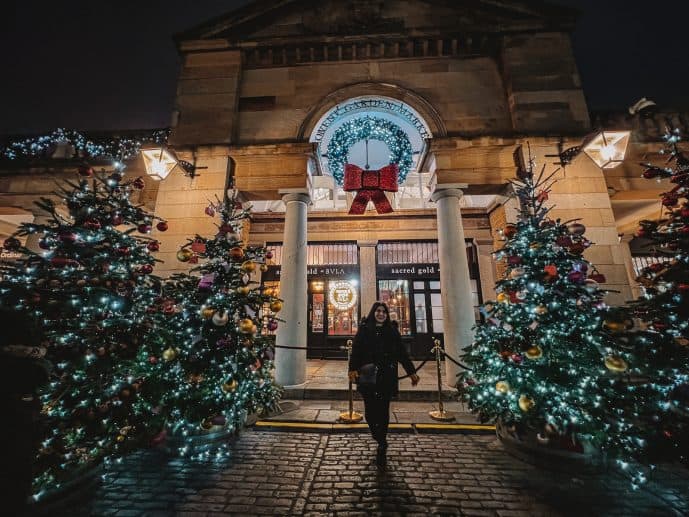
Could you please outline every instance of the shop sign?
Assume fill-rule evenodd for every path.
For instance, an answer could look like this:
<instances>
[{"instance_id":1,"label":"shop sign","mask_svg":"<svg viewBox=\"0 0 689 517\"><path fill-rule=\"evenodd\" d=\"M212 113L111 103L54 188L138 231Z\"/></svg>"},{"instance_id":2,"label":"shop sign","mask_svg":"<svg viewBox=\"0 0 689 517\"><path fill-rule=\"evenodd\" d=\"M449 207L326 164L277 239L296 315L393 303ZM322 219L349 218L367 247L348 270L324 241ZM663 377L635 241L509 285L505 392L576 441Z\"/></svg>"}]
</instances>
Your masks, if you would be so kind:
<instances>
[{"instance_id":1,"label":"shop sign","mask_svg":"<svg viewBox=\"0 0 689 517\"><path fill-rule=\"evenodd\" d=\"M13 262L21 258L22 258L22 253L14 251L8 251L3 248L0 252L0 262Z\"/></svg>"},{"instance_id":2,"label":"shop sign","mask_svg":"<svg viewBox=\"0 0 689 517\"><path fill-rule=\"evenodd\" d=\"M329 294L329 303L334 306L337 310L346 311L355 306L357 302L357 294L356 287L348 281L337 281L330 283Z\"/></svg>"},{"instance_id":3,"label":"shop sign","mask_svg":"<svg viewBox=\"0 0 689 517\"><path fill-rule=\"evenodd\" d=\"M309 266L307 269L307 278L316 278L320 277L327 278L348 278L354 276L358 276L359 272L358 266L348 265L321 265L317 266ZM281 275L281 266L269 266L267 271L263 275L263 281L270 281L279 280Z\"/></svg>"},{"instance_id":4,"label":"shop sign","mask_svg":"<svg viewBox=\"0 0 689 517\"><path fill-rule=\"evenodd\" d=\"M396 265L392 265L378 265L377 270L377 274L378 278L407 278L430 279L440 279L440 269L438 264L406 264Z\"/></svg>"}]
</instances>

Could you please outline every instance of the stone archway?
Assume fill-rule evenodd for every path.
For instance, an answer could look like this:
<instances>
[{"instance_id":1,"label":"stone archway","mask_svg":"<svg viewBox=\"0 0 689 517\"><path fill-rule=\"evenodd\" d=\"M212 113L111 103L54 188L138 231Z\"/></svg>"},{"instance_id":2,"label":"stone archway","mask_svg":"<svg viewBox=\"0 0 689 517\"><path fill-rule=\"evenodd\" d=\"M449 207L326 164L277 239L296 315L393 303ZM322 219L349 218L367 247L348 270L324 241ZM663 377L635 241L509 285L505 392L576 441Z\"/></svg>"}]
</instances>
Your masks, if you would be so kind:
<instances>
[{"instance_id":1,"label":"stone archway","mask_svg":"<svg viewBox=\"0 0 689 517\"><path fill-rule=\"evenodd\" d=\"M434 139L447 136L447 130L440 115L430 102L414 92L397 85L385 83L366 82L358 83L341 88L325 96L311 111L305 118L299 129L297 136L297 141L307 141L323 116L335 106L350 99L360 97L373 97L377 96L391 98L407 104L416 111L426 123Z\"/></svg>"}]
</instances>

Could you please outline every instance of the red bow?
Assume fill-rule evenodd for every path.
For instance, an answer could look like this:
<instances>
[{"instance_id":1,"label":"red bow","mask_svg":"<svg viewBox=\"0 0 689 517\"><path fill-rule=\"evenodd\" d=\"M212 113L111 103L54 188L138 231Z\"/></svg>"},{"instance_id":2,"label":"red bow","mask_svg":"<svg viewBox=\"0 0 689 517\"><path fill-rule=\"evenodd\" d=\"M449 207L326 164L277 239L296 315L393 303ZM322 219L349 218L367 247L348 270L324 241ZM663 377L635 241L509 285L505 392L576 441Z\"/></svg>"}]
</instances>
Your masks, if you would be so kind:
<instances>
[{"instance_id":1,"label":"red bow","mask_svg":"<svg viewBox=\"0 0 689 517\"><path fill-rule=\"evenodd\" d=\"M364 213L369 201L373 202L378 213L381 214L393 212L393 210L384 192L398 192L398 176L399 168L395 163L376 171L366 171L355 165L349 164L345 164L344 191L358 191L350 209L348 213L358 215Z\"/></svg>"}]
</instances>

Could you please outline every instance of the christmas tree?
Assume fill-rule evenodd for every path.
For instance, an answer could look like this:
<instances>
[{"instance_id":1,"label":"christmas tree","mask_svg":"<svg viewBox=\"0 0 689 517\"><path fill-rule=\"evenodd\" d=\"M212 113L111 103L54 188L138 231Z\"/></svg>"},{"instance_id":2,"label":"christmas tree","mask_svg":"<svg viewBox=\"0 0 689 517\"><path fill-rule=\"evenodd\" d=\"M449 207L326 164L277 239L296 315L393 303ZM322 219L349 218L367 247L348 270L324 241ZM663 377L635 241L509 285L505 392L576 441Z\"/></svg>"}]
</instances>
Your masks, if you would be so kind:
<instances>
[{"instance_id":1,"label":"christmas tree","mask_svg":"<svg viewBox=\"0 0 689 517\"><path fill-rule=\"evenodd\" d=\"M251 215L233 198L210 204L206 209L206 214L213 217L219 215L218 232L213 238L207 238L197 235L180 249L177 256L180 261L200 264L191 269L189 274L176 274L165 283L161 294L147 310L156 320L156 330L138 354L138 375L145 378L137 408L156 432L152 443L162 442L167 436L191 437L212 429L237 430L244 424L247 412L263 411L275 406L281 393L272 378L273 342L267 334L276 330L278 323L276 313L282 309L282 302L275 297L270 289L263 289L249 277L257 268L266 269L265 261L273 256L264 247L245 247L241 237L242 226ZM180 453L184 454L193 450L185 445L180 446Z\"/></svg>"},{"instance_id":2,"label":"christmas tree","mask_svg":"<svg viewBox=\"0 0 689 517\"><path fill-rule=\"evenodd\" d=\"M645 447L637 452L636 456L649 461L671 460L689 464L689 160L679 148L680 132L669 125L664 137L666 162L663 167L646 164L642 176L648 179L667 180L673 185L671 190L660 195L666 216L658 221L642 220L637 235L652 242L650 246L657 260L642 270L637 280L644 288L644 295L627 307L636 325L630 330L620 329L619 337L624 346L635 354L639 363L639 376L625 394L626 409L640 428L644 439Z\"/></svg>"},{"instance_id":3,"label":"christmas tree","mask_svg":"<svg viewBox=\"0 0 689 517\"><path fill-rule=\"evenodd\" d=\"M620 373L628 369L629 355L616 350L615 342L604 327L604 291L597 285L606 281L582 256L591 243L585 238L585 226L576 221L563 222L549 218L550 209L546 206L555 173L546 176L543 169L536 177L532 162L513 184L520 203L518 222L504 227L505 245L496 254L498 260L505 259L507 267L505 277L496 284L497 300L482 305L483 321L475 327L475 342L465 349L464 359L470 370L464 373L460 388L470 407L484 421L498 421L518 439L533 436L534 444L584 453L586 443L611 450L626 443L624 437L607 436L610 427L607 404L609 395L615 392Z\"/></svg>"},{"instance_id":4,"label":"christmas tree","mask_svg":"<svg viewBox=\"0 0 689 517\"><path fill-rule=\"evenodd\" d=\"M156 261L150 252L158 250L158 243L147 236L157 218L129 201L131 193L144 187L143 179L124 180L123 165L119 162L115 171L97 173L88 165L79 167L79 180L65 182L55 193L57 198L44 196L36 204L45 213L47 221L23 224L15 235L3 242L6 249L23 251L23 258L13 265L6 265L2 270L1 301L3 306L32 318L46 332L46 357L54 366L48 386L41 395L47 432L36 461L35 494L58 486L78 472L108 456L121 453L136 445L136 438L144 426L133 417L131 405L141 384L140 380L131 376L131 367L139 347L150 326L145 313L136 309L156 293L155 280L151 274ZM39 254L21 246L18 237L33 239L40 236L38 246L46 252ZM167 224L160 220L158 230L166 230Z\"/></svg>"}]
</instances>

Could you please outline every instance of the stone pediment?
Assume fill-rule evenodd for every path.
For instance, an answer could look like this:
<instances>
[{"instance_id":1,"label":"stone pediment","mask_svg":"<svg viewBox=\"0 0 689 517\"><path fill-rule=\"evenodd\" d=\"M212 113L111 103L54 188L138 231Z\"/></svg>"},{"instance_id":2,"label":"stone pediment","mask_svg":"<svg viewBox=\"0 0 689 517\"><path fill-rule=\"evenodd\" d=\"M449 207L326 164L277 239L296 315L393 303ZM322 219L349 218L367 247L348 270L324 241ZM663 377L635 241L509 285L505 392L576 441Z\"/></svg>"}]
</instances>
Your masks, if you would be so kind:
<instances>
[{"instance_id":1,"label":"stone pediment","mask_svg":"<svg viewBox=\"0 0 689 517\"><path fill-rule=\"evenodd\" d=\"M216 39L226 39L232 42L241 42L294 39L318 36L394 35L411 36L453 32L490 33L556 30L570 30L573 26L577 11L538 0L519 1L509 0L258 0L179 35L177 41Z\"/></svg>"}]
</instances>

